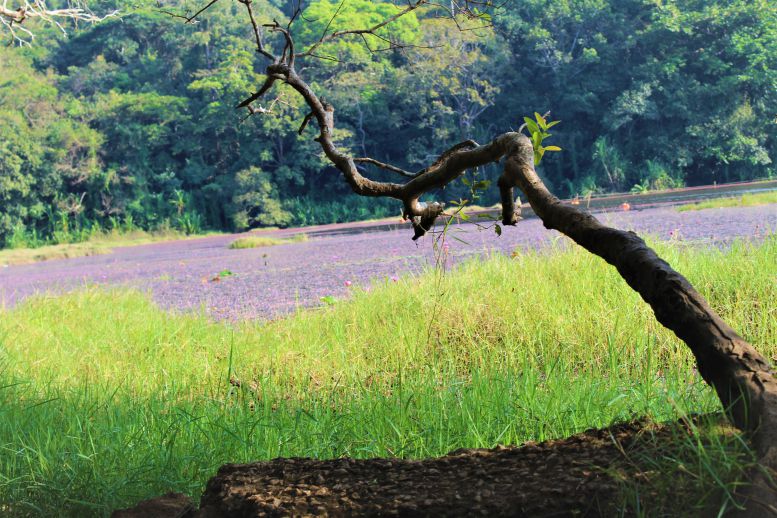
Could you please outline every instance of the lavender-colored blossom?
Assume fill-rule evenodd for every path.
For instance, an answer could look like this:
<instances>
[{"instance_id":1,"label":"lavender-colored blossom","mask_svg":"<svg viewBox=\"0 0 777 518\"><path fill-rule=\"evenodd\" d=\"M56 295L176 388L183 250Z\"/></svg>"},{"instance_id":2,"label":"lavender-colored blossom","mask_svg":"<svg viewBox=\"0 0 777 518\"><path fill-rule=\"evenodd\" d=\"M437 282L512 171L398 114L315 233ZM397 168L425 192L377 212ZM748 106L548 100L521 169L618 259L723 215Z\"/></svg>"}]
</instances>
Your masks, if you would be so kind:
<instances>
[{"instance_id":1,"label":"lavender-colored blossom","mask_svg":"<svg viewBox=\"0 0 777 518\"><path fill-rule=\"evenodd\" d=\"M433 233L415 243L410 239L412 232L407 224L393 224L366 231L340 226L304 230L311 239L272 247L232 250L227 247L237 237L228 235L115 249L112 254L0 268L0 305L12 306L32 294L46 291L61 292L89 285L124 286L148 290L162 307L187 311L203 309L215 319L270 318L293 311L298 307L320 305L322 297L344 297L352 285L368 287L373 282L395 281L404 273L415 273L436 264ZM605 223L643 235L666 236L692 242L725 243L737 238L757 238L777 228L777 205L680 212L667 207L624 211L619 208L596 215ZM443 246L446 264L499 252L509 255L515 250L524 250L546 246L558 238L558 233L544 229L541 222L535 218L520 221L516 227L507 227L499 238L492 230L482 231L472 224L452 226ZM280 238L290 235L293 231L267 233ZM221 276L225 270L232 275Z\"/></svg>"}]
</instances>

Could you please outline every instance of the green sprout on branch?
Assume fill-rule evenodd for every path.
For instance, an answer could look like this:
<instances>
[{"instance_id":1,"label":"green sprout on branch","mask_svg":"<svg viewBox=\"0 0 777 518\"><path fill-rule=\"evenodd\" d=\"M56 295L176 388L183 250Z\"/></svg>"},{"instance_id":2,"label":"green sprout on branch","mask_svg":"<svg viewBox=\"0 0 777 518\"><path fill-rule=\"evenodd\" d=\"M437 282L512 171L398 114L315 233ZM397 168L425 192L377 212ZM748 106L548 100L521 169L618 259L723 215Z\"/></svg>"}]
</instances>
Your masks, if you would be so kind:
<instances>
[{"instance_id":1,"label":"green sprout on branch","mask_svg":"<svg viewBox=\"0 0 777 518\"><path fill-rule=\"evenodd\" d=\"M539 165L545 152L548 151L561 151L562 149L557 146L542 146L542 141L552 135L546 131L562 121L557 121L547 122L545 118L550 114L546 113L544 117L535 111L534 115L536 120L534 120L530 117L524 117L525 125L529 131L534 150L534 161L535 165Z\"/></svg>"}]
</instances>

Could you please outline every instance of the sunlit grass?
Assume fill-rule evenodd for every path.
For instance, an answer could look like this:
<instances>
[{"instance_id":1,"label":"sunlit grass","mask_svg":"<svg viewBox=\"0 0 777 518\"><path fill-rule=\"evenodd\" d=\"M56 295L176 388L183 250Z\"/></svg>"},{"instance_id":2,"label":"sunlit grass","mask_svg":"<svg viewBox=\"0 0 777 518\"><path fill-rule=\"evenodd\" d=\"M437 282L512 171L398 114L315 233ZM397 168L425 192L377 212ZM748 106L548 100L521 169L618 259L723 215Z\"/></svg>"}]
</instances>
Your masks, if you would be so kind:
<instances>
[{"instance_id":1,"label":"sunlit grass","mask_svg":"<svg viewBox=\"0 0 777 518\"><path fill-rule=\"evenodd\" d=\"M698 210L714 208L739 207L759 206L769 204L777 204L777 190L751 194L747 194L737 197L727 197L719 198L697 203L678 206L677 210L681 212L683 211Z\"/></svg>"},{"instance_id":2,"label":"sunlit grass","mask_svg":"<svg viewBox=\"0 0 777 518\"><path fill-rule=\"evenodd\" d=\"M698 376L688 349L655 321L651 311L606 263L572 246L472 262L442 276L438 271L387 283L368 293L354 288L350 300L267 323L216 324L204 316L171 315L157 308L144 293L90 290L59 297L37 297L0 316L0 500L47 514L95 515L172 489L196 495L220 464L288 456L333 457L436 456L461 447L483 447L559 437L639 416L664 421L690 413L719 411L717 399ZM735 244L727 251L662 244L659 252L688 278L734 328L771 358L777 351L777 282L777 239L771 238L761 245ZM685 455L702 460L689 467L702 493L737 484L745 448L741 441L714 443L705 450L691 448Z\"/></svg>"},{"instance_id":3,"label":"sunlit grass","mask_svg":"<svg viewBox=\"0 0 777 518\"><path fill-rule=\"evenodd\" d=\"M110 247L102 246L86 242L88 243L76 243L68 244L50 245L38 248L28 248L0 250L0 265L11 265L28 264L42 261L107 254L112 251Z\"/></svg>"},{"instance_id":4,"label":"sunlit grass","mask_svg":"<svg viewBox=\"0 0 777 518\"><path fill-rule=\"evenodd\" d=\"M175 231L155 232L133 231L124 233L114 233L108 232L96 234L85 242L50 245L34 248L0 249L0 265L12 265L27 264L50 260L91 256L111 253L114 248L147 244L164 241L190 239L217 234L213 232L191 236Z\"/></svg>"},{"instance_id":5,"label":"sunlit grass","mask_svg":"<svg viewBox=\"0 0 777 518\"><path fill-rule=\"evenodd\" d=\"M287 238L276 238L265 236L255 236L241 237L230 243L229 248L232 249L248 249L273 246L297 242L304 242L308 240L308 236L303 233L299 233Z\"/></svg>"}]
</instances>

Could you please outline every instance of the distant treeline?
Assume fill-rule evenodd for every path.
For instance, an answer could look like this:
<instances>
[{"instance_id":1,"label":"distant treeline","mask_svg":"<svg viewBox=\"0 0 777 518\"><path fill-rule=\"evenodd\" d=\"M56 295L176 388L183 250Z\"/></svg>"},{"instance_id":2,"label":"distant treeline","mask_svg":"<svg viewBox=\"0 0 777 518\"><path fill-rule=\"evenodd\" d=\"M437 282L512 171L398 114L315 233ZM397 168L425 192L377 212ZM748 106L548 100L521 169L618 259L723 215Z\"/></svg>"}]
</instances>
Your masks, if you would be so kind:
<instances>
[{"instance_id":1,"label":"distant treeline","mask_svg":"<svg viewBox=\"0 0 777 518\"><path fill-rule=\"evenodd\" d=\"M386 38L407 43L405 50L375 50L386 46L382 38L337 40L318 49L321 59L310 59L302 73L335 108L341 143L354 154L389 161L410 170L421 169L447 148L469 137L481 143L521 125L523 115L551 110L551 118L561 120L549 142L564 149L544 159L540 171L558 195L651 189L777 176L777 14L772 0L523 0L510 2L493 17L493 27L462 31L432 8L404 18L386 30ZM64 40L53 28L39 30L34 47L0 47L0 245L15 246L82 239L98 230L176 228L186 231L313 224L399 214L398 203L354 196L313 140L317 128L296 135L306 111L297 96L280 86L261 106L270 113L247 118L233 107L262 84L264 63L253 48L250 28L237 2L219 2L195 25L150 8L89 27L81 27ZM368 0L347 0L327 30L368 26L397 11L390 3ZM294 28L299 46L319 39L341 2L332 0L312 1ZM289 15L286 0L253 0L264 21ZM470 189L461 182L437 194L443 202L467 197ZM125 2L101 1L99 9L124 8ZM494 178L497 165L471 174ZM479 203L494 203L497 193L488 193ZM468 27L488 21L461 19ZM378 179L392 173L369 171Z\"/></svg>"}]
</instances>

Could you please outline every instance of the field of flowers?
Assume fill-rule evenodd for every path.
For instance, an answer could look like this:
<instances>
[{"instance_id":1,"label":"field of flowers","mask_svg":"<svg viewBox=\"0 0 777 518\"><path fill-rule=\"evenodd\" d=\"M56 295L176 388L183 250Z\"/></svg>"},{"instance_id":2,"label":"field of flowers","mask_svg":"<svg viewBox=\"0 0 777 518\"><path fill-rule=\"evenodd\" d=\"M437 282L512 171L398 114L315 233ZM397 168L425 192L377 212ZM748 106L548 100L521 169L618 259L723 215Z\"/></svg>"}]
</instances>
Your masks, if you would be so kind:
<instances>
[{"instance_id":1,"label":"field of flowers","mask_svg":"<svg viewBox=\"0 0 777 518\"><path fill-rule=\"evenodd\" d=\"M421 271L435 264L441 254L435 254L433 235L413 243L409 225L398 222L379 231L340 230L308 231L310 239L293 241L277 246L230 250L230 246L239 236L226 235L115 249L112 254L17 266L0 267L0 305L11 306L36 292L60 292L86 286L127 286L149 291L163 308L203 312L217 319L264 319L292 312L301 307L314 306L346 296L351 288L396 279L404 273ZM671 207L599 213L599 217L610 224L662 240L671 239L694 243L723 244L737 238L757 239L777 229L777 204L757 207L739 207L680 212ZM473 224L456 225L449 230L445 245L437 247L447 264L451 265L469 257L542 247L560 238L558 233L544 229L540 221L533 218L521 221L515 228L506 228L500 238L491 230L480 230ZM294 231L262 232L269 239L289 238Z\"/></svg>"}]
</instances>

